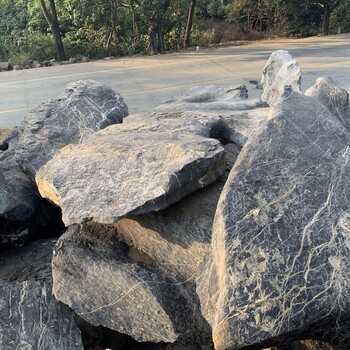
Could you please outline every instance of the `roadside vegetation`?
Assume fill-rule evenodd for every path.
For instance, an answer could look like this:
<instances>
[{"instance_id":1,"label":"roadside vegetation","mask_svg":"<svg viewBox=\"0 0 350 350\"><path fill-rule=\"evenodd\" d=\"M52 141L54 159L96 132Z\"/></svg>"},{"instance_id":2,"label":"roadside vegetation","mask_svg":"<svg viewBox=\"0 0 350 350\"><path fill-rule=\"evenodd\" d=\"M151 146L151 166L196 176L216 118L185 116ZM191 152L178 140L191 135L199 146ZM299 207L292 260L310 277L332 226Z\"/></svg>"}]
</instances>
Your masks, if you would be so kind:
<instances>
[{"instance_id":1,"label":"roadside vegetation","mask_svg":"<svg viewBox=\"0 0 350 350\"><path fill-rule=\"evenodd\" d=\"M0 61L9 61L13 64L20 64L29 60L43 61L54 58L61 61L71 58L79 59L83 57L96 58L142 54L152 55L194 46L204 47L222 42L243 41L272 37L300 37L341 33L350 31L350 0L202 0L23 0L0 0Z\"/></svg>"}]
</instances>

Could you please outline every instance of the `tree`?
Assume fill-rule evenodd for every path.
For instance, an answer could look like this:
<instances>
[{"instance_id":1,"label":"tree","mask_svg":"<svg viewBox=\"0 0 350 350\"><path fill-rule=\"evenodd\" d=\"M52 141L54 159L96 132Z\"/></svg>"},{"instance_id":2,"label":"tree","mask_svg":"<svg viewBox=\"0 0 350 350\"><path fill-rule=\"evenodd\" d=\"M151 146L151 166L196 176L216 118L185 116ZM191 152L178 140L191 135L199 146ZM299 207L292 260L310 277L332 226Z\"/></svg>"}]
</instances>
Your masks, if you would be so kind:
<instances>
[{"instance_id":1,"label":"tree","mask_svg":"<svg viewBox=\"0 0 350 350\"><path fill-rule=\"evenodd\" d=\"M192 27L193 21L194 12L196 4L196 0L191 0L190 6L189 8L187 22L185 35L184 42L184 47L187 48L190 46L190 40Z\"/></svg>"},{"instance_id":2,"label":"tree","mask_svg":"<svg viewBox=\"0 0 350 350\"><path fill-rule=\"evenodd\" d=\"M59 24L57 16L56 6L55 4L55 0L49 0L49 2L51 13L49 11L45 3L45 0L40 0L40 3L42 11L46 20L49 25L51 30L54 37L57 56L58 60L61 61L66 60L66 57L64 47L62 41Z\"/></svg>"},{"instance_id":3,"label":"tree","mask_svg":"<svg viewBox=\"0 0 350 350\"><path fill-rule=\"evenodd\" d=\"M319 2L315 4L317 5L323 9L323 13L320 30L320 35L325 36L329 34L329 30L330 18L331 14L335 9L336 7L340 5L341 0L324 0Z\"/></svg>"}]
</instances>

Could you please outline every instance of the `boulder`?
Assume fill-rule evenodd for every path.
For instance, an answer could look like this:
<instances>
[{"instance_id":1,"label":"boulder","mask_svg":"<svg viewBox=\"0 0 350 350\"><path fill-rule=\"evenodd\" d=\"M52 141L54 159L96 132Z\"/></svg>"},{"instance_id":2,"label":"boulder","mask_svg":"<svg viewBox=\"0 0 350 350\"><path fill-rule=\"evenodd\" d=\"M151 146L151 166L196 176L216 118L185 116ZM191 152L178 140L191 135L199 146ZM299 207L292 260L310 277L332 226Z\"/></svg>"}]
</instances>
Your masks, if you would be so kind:
<instances>
[{"instance_id":1,"label":"boulder","mask_svg":"<svg viewBox=\"0 0 350 350\"><path fill-rule=\"evenodd\" d=\"M57 242L52 263L53 269L53 292L57 299L68 305L81 317L93 325L102 325L106 327L128 335L138 341L163 342L175 342L178 338L187 339L193 337L193 329L198 323L199 311L193 309L193 305L188 303L188 292L177 279L175 274L166 274L144 253L140 252L134 260L135 251L130 255L128 245L121 241L113 228L90 223L83 225L71 226L68 230Z\"/></svg>"},{"instance_id":2,"label":"boulder","mask_svg":"<svg viewBox=\"0 0 350 350\"><path fill-rule=\"evenodd\" d=\"M91 134L112 124L121 123L124 117L128 115L128 109L121 96L104 84L91 80L86 80L68 84L63 94L56 99L43 103L32 110L22 123L18 143L16 146L16 157L17 161L23 170L33 179L38 169L43 165L60 149L65 145L79 143L88 138Z\"/></svg>"},{"instance_id":3,"label":"boulder","mask_svg":"<svg viewBox=\"0 0 350 350\"><path fill-rule=\"evenodd\" d=\"M12 284L4 281L0 281L0 347L2 350L23 349L59 350L66 349L83 349L80 332L76 325L72 314L67 307L57 302L51 295L51 289L46 283L32 281L28 281L17 284Z\"/></svg>"},{"instance_id":4,"label":"boulder","mask_svg":"<svg viewBox=\"0 0 350 350\"><path fill-rule=\"evenodd\" d=\"M350 251L349 237L350 227L350 179L348 175L350 170L350 135L341 123L316 99L304 96L287 88L271 112L269 118L261 128L252 133L242 150L229 176L220 198L213 225L212 256L206 258L197 282L197 291L201 300L202 312L213 327L213 338L216 350L236 349L266 341L299 338L303 336L329 338L334 342L345 341L349 335L350 317L350 263L348 258Z\"/></svg>"},{"instance_id":5,"label":"boulder","mask_svg":"<svg viewBox=\"0 0 350 350\"><path fill-rule=\"evenodd\" d=\"M15 150L18 138L18 131L16 128L12 134L4 139L4 143L10 147L0 154L0 251L6 250L10 248L22 246L34 237L40 228L49 225L49 219L53 216L57 209L45 200L41 198L34 183L28 179L18 166L15 160Z\"/></svg>"},{"instance_id":6,"label":"boulder","mask_svg":"<svg viewBox=\"0 0 350 350\"><path fill-rule=\"evenodd\" d=\"M53 261L54 292L57 299L72 307L78 314L92 324L100 324L131 336L138 341L169 342L178 341L188 343L211 344L211 331L201 314L199 302L195 289L195 273L204 256L208 254L210 250L212 223L218 199L229 171L241 148L229 143L225 147L227 157L226 174L215 183L187 196L177 203L164 210L129 218L125 218L112 225L85 224L71 229L61 237L57 244ZM77 289L84 291L77 294ZM159 317L153 317L157 312Z\"/></svg>"},{"instance_id":7,"label":"boulder","mask_svg":"<svg viewBox=\"0 0 350 350\"><path fill-rule=\"evenodd\" d=\"M262 107L264 107L266 104L260 100L248 100L248 91L245 85L222 86L216 85L206 85L204 86L195 86L185 91L179 96L165 101L156 108L156 110L163 111L205 111L203 112L213 111L218 112L228 110L247 110Z\"/></svg>"},{"instance_id":8,"label":"boulder","mask_svg":"<svg viewBox=\"0 0 350 350\"><path fill-rule=\"evenodd\" d=\"M47 239L30 243L25 247L0 254L0 346L1 350L24 349L39 349L48 350L55 349L59 350L68 349L83 349L80 332L74 319L74 315L69 308L56 301L51 292L51 266L52 250L57 240Z\"/></svg>"},{"instance_id":9,"label":"boulder","mask_svg":"<svg viewBox=\"0 0 350 350\"><path fill-rule=\"evenodd\" d=\"M290 85L294 91L300 92L301 78L301 70L297 61L290 55L288 51L278 50L271 54L263 70L261 82L263 89L263 93L261 97L261 101L267 102L268 106L273 106L283 91L284 86Z\"/></svg>"},{"instance_id":10,"label":"boulder","mask_svg":"<svg viewBox=\"0 0 350 350\"><path fill-rule=\"evenodd\" d=\"M222 126L222 120L217 117L202 118L194 115L163 113L149 113L126 118L125 123L111 126L94 134L86 141L78 145L70 145L65 147L55 155L51 161L41 168L36 177L36 181L41 195L61 207L65 226L88 221L103 223L112 223L127 215L137 215L163 209L179 200L188 194L213 182L222 175L225 169L224 162L224 150L219 141L211 138Z\"/></svg>"},{"instance_id":11,"label":"boulder","mask_svg":"<svg viewBox=\"0 0 350 350\"><path fill-rule=\"evenodd\" d=\"M0 71L6 71L10 70L10 63L8 62L0 62Z\"/></svg>"},{"instance_id":12,"label":"boulder","mask_svg":"<svg viewBox=\"0 0 350 350\"><path fill-rule=\"evenodd\" d=\"M313 96L319 99L320 102L333 114L334 114L347 130L350 132L350 124L349 101L349 94L346 89L338 85L330 78L319 77L316 81L316 84L310 88L304 94L308 96Z\"/></svg>"}]
</instances>

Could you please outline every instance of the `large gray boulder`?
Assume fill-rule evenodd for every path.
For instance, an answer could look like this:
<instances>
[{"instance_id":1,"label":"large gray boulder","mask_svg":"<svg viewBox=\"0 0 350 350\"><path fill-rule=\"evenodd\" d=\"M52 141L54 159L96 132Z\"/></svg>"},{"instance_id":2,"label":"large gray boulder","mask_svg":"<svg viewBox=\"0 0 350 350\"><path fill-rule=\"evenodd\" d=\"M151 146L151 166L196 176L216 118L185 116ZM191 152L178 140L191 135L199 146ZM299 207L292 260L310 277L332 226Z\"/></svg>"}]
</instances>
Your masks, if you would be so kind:
<instances>
[{"instance_id":1,"label":"large gray boulder","mask_svg":"<svg viewBox=\"0 0 350 350\"><path fill-rule=\"evenodd\" d=\"M203 270L198 279L197 290L200 297L203 313L213 328L213 337L216 350L232 350L270 340L307 336L329 338L336 342L345 341L349 334L350 318L350 263L349 259L350 205L350 150L350 135L341 123L317 100L286 89L262 128L251 134L231 172L220 198L213 227L212 257L208 257L202 266Z\"/></svg>"},{"instance_id":2,"label":"large gray boulder","mask_svg":"<svg viewBox=\"0 0 350 350\"><path fill-rule=\"evenodd\" d=\"M59 350L68 349L83 349L80 332L76 324L72 311L66 306L56 301L52 295L51 286L52 282L51 269L52 250L57 240L47 239L30 243L25 247L0 254L0 346L2 350L25 349Z\"/></svg>"},{"instance_id":3,"label":"large gray boulder","mask_svg":"<svg viewBox=\"0 0 350 350\"><path fill-rule=\"evenodd\" d=\"M68 349L83 349L79 330L76 326L72 314L67 307L55 301L51 294L51 289L47 284L33 281L28 281L17 284L12 284L4 281L0 281L0 347L2 350L25 349L59 350Z\"/></svg>"},{"instance_id":4,"label":"large gray boulder","mask_svg":"<svg viewBox=\"0 0 350 350\"><path fill-rule=\"evenodd\" d=\"M14 151L8 149L0 154L0 251L13 247L21 246L29 240L33 234L37 225L43 226L47 225L49 217L52 211L49 205L40 196L34 183L29 180L21 170L16 163ZM17 141L17 133L15 132L6 139L9 144L15 145Z\"/></svg>"},{"instance_id":5,"label":"large gray boulder","mask_svg":"<svg viewBox=\"0 0 350 350\"><path fill-rule=\"evenodd\" d=\"M229 86L213 85L204 85L200 86L195 86L185 91L179 96L166 100L155 109L161 111L195 111L197 112L202 111L206 112L211 111L218 113L221 111L240 110L248 110L265 106L265 103L258 99L248 100L248 91L245 85L233 85Z\"/></svg>"},{"instance_id":6,"label":"large gray boulder","mask_svg":"<svg viewBox=\"0 0 350 350\"><path fill-rule=\"evenodd\" d=\"M211 329L201 315L199 302L195 287L195 273L204 256L210 252L212 225L218 199L228 174L241 148L229 143L225 147L226 153L226 174L216 182L187 196L177 203L161 211L123 219L112 225L85 224L68 232L61 237L57 245L53 262L54 292L56 297L71 307L89 322L106 326L129 335L138 340L145 341L177 341L189 343L211 344ZM148 283L138 283L142 279ZM156 312L160 317L153 317ZM91 278L93 274L98 280Z\"/></svg>"},{"instance_id":7,"label":"large gray boulder","mask_svg":"<svg viewBox=\"0 0 350 350\"><path fill-rule=\"evenodd\" d=\"M206 324L199 311L193 308L193 304L189 303L191 296L188 292L185 281L179 282L175 273L165 273L160 267L153 263L151 258L145 253L140 251L136 253L134 248L130 253L130 247L119 239L114 228L103 225L90 223L84 225L72 226L57 242L52 263L53 269L53 291L56 298L69 306L80 316L95 326L102 325L110 329L129 335L137 341L166 342L173 342L179 339L186 340L198 339L201 335L208 338L208 329L200 329L199 325ZM198 334L192 333L195 328Z\"/></svg>"},{"instance_id":8,"label":"large gray boulder","mask_svg":"<svg viewBox=\"0 0 350 350\"><path fill-rule=\"evenodd\" d=\"M300 92L301 78L301 70L297 61L290 55L288 51L278 50L271 54L263 70L261 82L263 89L263 93L261 97L261 101L267 102L269 106L273 106L283 91L284 86L290 85L294 91Z\"/></svg>"},{"instance_id":9,"label":"large gray boulder","mask_svg":"<svg viewBox=\"0 0 350 350\"><path fill-rule=\"evenodd\" d=\"M16 154L17 160L24 172L28 174L34 179L37 170L49 160L60 149L68 144L74 144L82 142L86 139L93 133L110 125L122 122L123 118L128 115L128 109L122 97L105 84L90 80L79 81L68 84L62 95L55 99L43 103L32 110L22 123L18 144L16 147Z\"/></svg>"},{"instance_id":10,"label":"large gray boulder","mask_svg":"<svg viewBox=\"0 0 350 350\"><path fill-rule=\"evenodd\" d=\"M213 182L224 173L224 150L219 141L211 138L211 134L221 128L222 122L220 118L205 118L188 115L165 113L137 115L127 118L123 124L111 126L96 133L80 145L68 145L57 153L37 174L36 181L41 195L61 207L64 222L67 226L88 221L103 223L112 223L127 215L137 215L163 209L179 200L188 194Z\"/></svg>"},{"instance_id":11,"label":"large gray boulder","mask_svg":"<svg viewBox=\"0 0 350 350\"><path fill-rule=\"evenodd\" d=\"M349 100L349 94L346 89L338 85L330 78L319 77L316 81L316 84L307 90L306 89L305 95L309 96L313 96L319 100L332 114L334 114L347 130L350 131L350 123Z\"/></svg>"}]
</instances>

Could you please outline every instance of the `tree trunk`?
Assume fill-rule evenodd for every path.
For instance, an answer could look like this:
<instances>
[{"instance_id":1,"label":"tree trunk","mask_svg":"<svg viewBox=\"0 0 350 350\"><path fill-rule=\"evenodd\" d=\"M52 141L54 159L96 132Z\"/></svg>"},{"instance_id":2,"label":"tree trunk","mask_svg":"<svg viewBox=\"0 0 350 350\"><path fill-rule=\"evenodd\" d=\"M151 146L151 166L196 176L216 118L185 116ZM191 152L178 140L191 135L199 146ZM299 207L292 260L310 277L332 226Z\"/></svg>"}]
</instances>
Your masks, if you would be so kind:
<instances>
[{"instance_id":1,"label":"tree trunk","mask_svg":"<svg viewBox=\"0 0 350 350\"><path fill-rule=\"evenodd\" d=\"M130 8L132 16L132 28L133 34L135 39L139 39L140 37L137 23L136 18L135 8L134 4L134 0L130 0Z\"/></svg>"},{"instance_id":2,"label":"tree trunk","mask_svg":"<svg viewBox=\"0 0 350 350\"><path fill-rule=\"evenodd\" d=\"M111 20L109 31L105 45L105 56L107 57L111 56L111 47L113 39L115 35L116 23L116 8L117 6L115 1L113 0L111 2L111 12L110 16Z\"/></svg>"},{"instance_id":3,"label":"tree trunk","mask_svg":"<svg viewBox=\"0 0 350 350\"><path fill-rule=\"evenodd\" d=\"M330 19L331 9L330 4L326 3L325 5L324 3L324 10L323 17L321 25L321 33L320 31L321 36L327 36L329 33L329 29Z\"/></svg>"},{"instance_id":4,"label":"tree trunk","mask_svg":"<svg viewBox=\"0 0 350 350\"><path fill-rule=\"evenodd\" d=\"M54 37L57 56L58 60L61 61L66 60L66 57L62 40L60 32L59 24L57 16L57 13L54 0L49 0L51 13L49 13L49 12L44 1L45 0L40 0L41 9L42 9L45 18L50 27L51 30Z\"/></svg>"},{"instance_id":5,"label":"tree trunk","mask_svg":"<svg viewBox=\"0 0 350 350\"><path fill-rule=\"evenodd\" d=\"M191 2L188 14L186 29L184 41L184 48L188 48L190 45L190 40L192 27L193 21L194 11L196 4L196 0L191 0Z\"/></svg>"},{"instance_id":6,"label":"tree trunk","mask_svg":"<svg viewBox=\"0 0 350 350\"><path fill-rule=\"evenodd\" d=\"M156 40L156 36L157 24L155 19L153 18L152 17L149 21L149 29L148 33L149 37L148 51L149 55L155 55L158 53L157 49Z\"/></svg>"}]
</instances>

